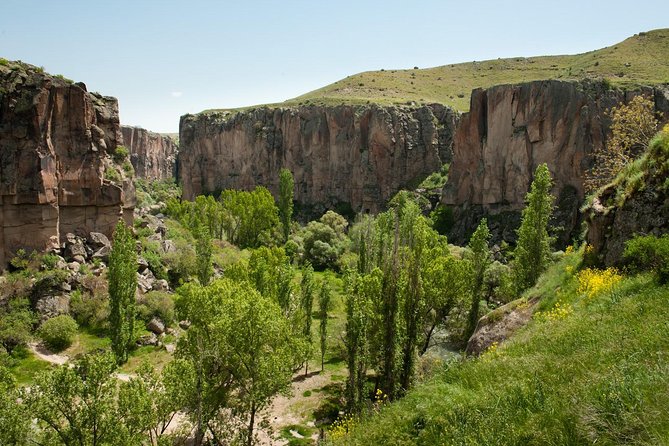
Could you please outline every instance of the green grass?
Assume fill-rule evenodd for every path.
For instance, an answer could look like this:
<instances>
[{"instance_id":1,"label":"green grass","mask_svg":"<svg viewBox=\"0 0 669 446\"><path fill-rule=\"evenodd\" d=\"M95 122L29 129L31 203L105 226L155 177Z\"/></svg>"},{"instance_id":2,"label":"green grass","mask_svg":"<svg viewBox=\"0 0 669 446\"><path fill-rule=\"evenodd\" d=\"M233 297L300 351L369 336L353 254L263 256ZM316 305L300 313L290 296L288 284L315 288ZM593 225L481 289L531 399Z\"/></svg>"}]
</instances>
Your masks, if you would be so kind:
<instances>
[{"instance_id":1,"label":"green grass","mask_svg":"<svg viewBox=\"0 0 669 446\"><path fill-rule=\"evenodd\" d=\"M18 385L29 385L34 382L35 376L41 372L49 369L53 366L49 363L38 358L26 348L20 355L16 355L17 357L10 360L8 364L10 371L16 380Z\"/></svg>"},{"instance_id":2,"label":"green grass","mask_svg":"<svg viewBox=\"0 0 669 446\"><path fill-rule=\"evenodd\" d=\"M164 348L152 346L143 346L132 350L129 354L128 362L120 367L120 371L124 373L134 373L145 360L152 365L158 372L172 359L172 355L167 352Z\"/></svg>"},{"instance_id":3,"label":"green grass","mask_svg":"<svg viewBox=\"0 0 669 446\"><path fill-rule=\"evenodd\" d=\"M371 102L381 104L440 103L449 105L460 111L468 111L470 92L476 88L485 88L497 85L549 79L576 80L587 78L604 79L613 87L631 87L639 85L654 85L669 82L669 29L660 29L636 35L612 46L582 54L532 57L520 57L453 64L431 68L398 70L389 69L365 72L349 76L334 83L292 99L271 106L361 104ZM253 108L247 107L235 111Z\"/></svg>"},{"instance_id":4,"label":"green grass","mask_svg":"<svg viewBox=\"0 0 669 446\"><path fill-rule=\"evenodd\" d=\"M574 265L562 263L562 270L552 269L533 292L540 293L547 303L559 301L574 311L557 319L536 317L509 341L478 359L468 360L451 366L398 402L384 407L379 414L362 420L358 428L337 444L450 445L570 445L601 444L668 445L669 441L669 341L667 334L669 287L656 285L655 278L645 275L626 278L612 291L588 299L577 293L576 279L567 267Z\"/></svg>"},{"instance_id":5,"label":"green grass","mask_svg":"<svg viewBox=\"0 0 669 446\"><path fill-rule=\"evenodd\" d=\"M97 350L108 350L111 345L111 339L104 334L85 328L80 328L71 346L61 353L71 358L75 358L78 356L84 355Z\"/></svg>"}]
</instances>

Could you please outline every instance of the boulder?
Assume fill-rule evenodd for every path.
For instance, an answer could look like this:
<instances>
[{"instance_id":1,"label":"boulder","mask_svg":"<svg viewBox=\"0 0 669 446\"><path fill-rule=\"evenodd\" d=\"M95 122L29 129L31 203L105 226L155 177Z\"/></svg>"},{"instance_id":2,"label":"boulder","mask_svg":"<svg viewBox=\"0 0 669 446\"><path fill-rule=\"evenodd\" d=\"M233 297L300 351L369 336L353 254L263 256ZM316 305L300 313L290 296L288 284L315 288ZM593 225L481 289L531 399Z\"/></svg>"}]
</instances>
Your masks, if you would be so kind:
<instances>
[{"instance_id":1,"label":"boulder","mask_svg":"<svg viewBox=\"0 0 669 446\"><path fill-rule=\"evenodd\" d=\"M90 232L88 239L88 243L91 248L96 251L102 248L111 248L111 243L109 239L105 234L98 232Z\"/></svg>"},{"instance_id":2,"label":"boulder","mask_svg":"<svg viewBox=\"0 0 669 446\"><path fill-rule=\"evenodd\" d=\"M156 346L160 343L159 342L158 338L155 333L149 333L151 334L146 334L139 337L137 341L137 345L140 346Z\"/></svg>"},{"instance_id":3,"label":"boulder","mask_svg":"<svg viewBox=\"0 0 669 446\"><path fill-rule=\"evenodd\" d=\"M159 318L155 317L153 317L147 324L147 329L152 332L158 335L164 334L165 330L165 325Z\"/></svg>"}]
</instances>

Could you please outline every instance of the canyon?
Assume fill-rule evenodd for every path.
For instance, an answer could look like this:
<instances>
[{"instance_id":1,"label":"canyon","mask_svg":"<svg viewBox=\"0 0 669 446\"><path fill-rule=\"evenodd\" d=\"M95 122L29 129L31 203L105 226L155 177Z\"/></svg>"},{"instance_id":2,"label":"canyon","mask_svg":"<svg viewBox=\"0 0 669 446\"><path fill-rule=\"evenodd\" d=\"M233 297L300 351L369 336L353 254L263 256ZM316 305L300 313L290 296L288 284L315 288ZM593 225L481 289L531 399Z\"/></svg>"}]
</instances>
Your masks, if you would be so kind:
<instances>
[{"instance_id":1,"label":"canyon","mask_svg":"<svg viewBox=\"0 0 669 446\"><path fill-rule=\"evenodd\" d=\"M149 180L161 180L172 179L176 177L176 165L178 150L178 143L169 137L137 127L122 125L121 130L124 144L130 153L130 159L137 177Z\"/></svg>"}]
</instances>

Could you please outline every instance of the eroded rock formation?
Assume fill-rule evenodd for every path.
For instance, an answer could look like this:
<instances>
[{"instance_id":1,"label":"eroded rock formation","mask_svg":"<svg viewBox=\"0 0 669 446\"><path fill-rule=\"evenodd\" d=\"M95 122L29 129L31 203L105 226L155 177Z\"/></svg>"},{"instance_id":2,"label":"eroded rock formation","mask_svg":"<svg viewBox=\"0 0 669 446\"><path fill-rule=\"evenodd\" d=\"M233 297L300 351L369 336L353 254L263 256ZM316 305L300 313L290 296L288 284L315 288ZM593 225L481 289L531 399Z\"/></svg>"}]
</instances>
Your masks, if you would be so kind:
<instances>
[{"instance_id":1,"label":"eroded rock formation","mask_svg":"<svg viewBox=\"0 0 669 446\"><path fill-rule=\"evenodd\" d=\"M564 228L558 235L558 242L565 245L579 231L582 220L579 209L584 197L584 176L591 164L593 151L606 144L610 122L606 112L613 106L629 100L635 95L642 94L654 97L658 110L669 110L666 94L662 90L645 88L630 92L608 89L603 83L587 82L563 82L554 80L533 82L516 85L503 85L472 92L470 112L463 115L459 122L454 142L454 151L447 184L442 195L442 203L454 208L454 225L449 239L457 244L465 242L483 216L487 216L495 239L515 240L515 231L520 221L520 214L535 168L542 163L547 163L555 182L556 211L555 224Z\"/></svg>"},{"instance_id":2,"label":"eroded rock formation","mask_svg":"<svg viewBox=\"0 0 669 446\"><path fill-rule=\"evenodd\" d=\"M317 216L329 209L359 212L376 212L381 210L389 199L400 189L408 187L439 168L443 162L450 161L452 137L457 115L451 109L438 105L417 107L343 106L334 107L306 106L295 108L260 108L237 113L223 112L183 116L180 125L179 179L183 186L184 199L192 199L199 194L215 192L228 188L249 189L262 184L277 194L279 170L284 167L292 170L295 180L295 198L304 216Z\"/></svg>"},{"instance_id":3,"label":"eroded rock formation","mask_svg":"<svg viewBox=\"0 0 669 446\"><path fill-rule=\"evenodd\" d=\"M622 264L625 243L636 235L652 235L659 236L669 233L669 189L667 185L667 166L669 162L669 127L662 131L662 137L655 142L655 146L649 151L639 167L639 173L636 178L628 178L616 185L610 185L594 198L586 210L586 220L588 224L587 242L592 246L593 252L601 263L609 266Z\"/></svg>"},{"instance_id":4,"label":"eroded rock formation","mask_svg":"<svg viewBox=\"0 0 669 446\"><path fill-rule=\"evenodd\" d=\"M116 99L87 92L85 85L44 74L42 70L26 64L9 62L0 66L0 269L4 267L17 249L40 250L58 246L66 233L75 233L86 237L91 232L100 232L110 236L113 227L121 216L131 219L134 203L134 192L131 181L126 180L122 170L115 165L109 156L122 141Z\"/></svg>"},{"instance_id":5,"label":"eroded rock formation","mask_svg":"<svg viewBox=\"0 0 669 446\"><path fill-rule=\"evenodd\" d=\"M176 161L178 150L178 146L172 138L155 133L141 128L128 126L122 126L122 132L124 144L129 149L131 162L135 171L136 176L150 180L159 180L175 178L176 174Z\"/></svg>"}]
</instances>

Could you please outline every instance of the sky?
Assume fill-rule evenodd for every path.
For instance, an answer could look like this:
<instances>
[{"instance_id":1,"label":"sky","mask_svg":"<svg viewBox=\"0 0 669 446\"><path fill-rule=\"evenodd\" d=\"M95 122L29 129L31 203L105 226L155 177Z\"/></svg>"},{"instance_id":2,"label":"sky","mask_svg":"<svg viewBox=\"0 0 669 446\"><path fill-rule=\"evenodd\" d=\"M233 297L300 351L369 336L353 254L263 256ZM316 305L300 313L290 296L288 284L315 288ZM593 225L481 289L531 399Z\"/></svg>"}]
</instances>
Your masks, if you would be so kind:
<instances>
[{"instance_id":1,"label":"sky","mask_svg":"<svg viewBox=\"0 0 669 446\"><path fill-rule=\"evenodd\" d=\"M229 108L284 101L359 72L382 69L423 68L468 61L506 57L580 53L611 45L636 33L669 26L669 0L604 1L600 0L567 0L555 1L429 0L407 1L291 0L183 1L161 0L0 0L0 57L27 62L87 85L87 89L118 98L122 124L140 126L156 132L178 132L180 115L215 108Z\"/></svg>"}]
</instances>

